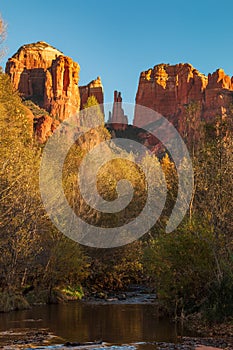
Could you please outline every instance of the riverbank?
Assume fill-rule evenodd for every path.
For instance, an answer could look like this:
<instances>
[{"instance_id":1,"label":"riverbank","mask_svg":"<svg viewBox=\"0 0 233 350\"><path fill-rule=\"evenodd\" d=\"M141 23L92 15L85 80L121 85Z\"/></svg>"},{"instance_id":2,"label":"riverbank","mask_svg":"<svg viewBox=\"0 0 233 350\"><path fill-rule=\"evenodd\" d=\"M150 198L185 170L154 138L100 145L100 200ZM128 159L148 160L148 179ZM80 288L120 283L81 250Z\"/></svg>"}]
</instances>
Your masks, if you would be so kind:
<instances>
[{"instance_id":1,"label":"riverbank","mask_svg":"<svg viewBox=\"0 0 233 350\"><path fill-rule=\"evenodd\" d=\"M38 305L57 304L80 300L91 303L128 303L126 304L149 303L154 302L156 298L156 294L148 287L140 285L131 285L127 290L113 293L114 292L105 291L93 293L84 293L81 287L78 291L71 291L67 288L61 289L56 288L51 291L41 289L37 290L30 290L26 293L10 292L0 292L0 313L2 313L20 310L25 310Z\"/></svg>"},{"instance_id":2,"label":"riverbank","mask_svg":"<svg viewBox=\"0 0 233 350\"><path fill-rule=\"evenodd\" d=\"M160 342L153 341L149 342L142 342L119 345L120 344L111 344L103 341L82 343L74 342L62 342L62 339L45 329L26 329L20 332L16 330L12 330L7 332L0 332L0 336L1 348L4 350L28 350L32 349L37 350L67 350L71 349L76 350L92 350L96 349L98 350L102 349L111 350L182 350L220 350L222 349L229 350L233 349L233 338L196 338L182 337L176 343ZM3 337L8 337L4 345L2 341Z\"/></svg>"},{"instance_id":3,"label":"riverbank","mask_svg":"<svg viewBox=\"0 0 233 350\"><path fill-rule=\"evenodd\" d=\"M195 330L196 334L204 335L208 337L232 337L233 339L233 320L227 322L221 323L211 323L207 322L201 314L196 314L189 316L186 321L190 330Z\"/></svg>"}]
</instances>

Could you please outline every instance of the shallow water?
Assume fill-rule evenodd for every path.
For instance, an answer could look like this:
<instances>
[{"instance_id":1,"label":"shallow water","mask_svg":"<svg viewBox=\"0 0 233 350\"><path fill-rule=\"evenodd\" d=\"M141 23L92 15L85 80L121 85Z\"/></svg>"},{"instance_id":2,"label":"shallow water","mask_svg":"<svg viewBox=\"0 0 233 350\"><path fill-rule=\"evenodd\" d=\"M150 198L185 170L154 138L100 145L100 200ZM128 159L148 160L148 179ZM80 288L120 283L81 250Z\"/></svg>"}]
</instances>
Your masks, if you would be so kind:
<instances>
[{"instance_id":1,"label":"shallow water","mask_svg":"<svg viewBox=\"0 0 233 350\"><path fill-rule=\"evenodd\" d=\"M55 335L61 337L64 341L77 342L88 342L98 340L102 340L105 342L115 344L130 344L138 342L149 342L153 341L166 342L176 342L179 335L186 335L190 336L195 335L189 333L184 329L178 327L167 319L160 319L158 316L157 306L154 304L103 304L79 302L71 302L66 304L41 306L35 307L30 310L18 311L5 314L0 314L0 331L19 328L47 328L52 331Z\"/></svg>"}]
</instances>

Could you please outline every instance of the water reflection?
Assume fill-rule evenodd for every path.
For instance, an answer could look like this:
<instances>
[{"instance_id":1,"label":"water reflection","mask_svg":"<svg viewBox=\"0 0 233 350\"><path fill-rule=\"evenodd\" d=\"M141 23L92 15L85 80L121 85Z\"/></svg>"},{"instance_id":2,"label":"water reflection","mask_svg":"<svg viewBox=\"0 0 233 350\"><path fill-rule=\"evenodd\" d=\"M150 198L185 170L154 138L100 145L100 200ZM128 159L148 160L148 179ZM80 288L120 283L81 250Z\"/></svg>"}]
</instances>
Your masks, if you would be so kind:
<instances>
[{"instance_id":1,"label":"water reflection","mask_svg":"<svg viewBox=\"0 0 233 350\"><path fill-rule=\"evenodd\" d=\"M14 312L7 314L0 314L0 327L1 331L13 328L48 328L58 336L63 338L65 341L82 342L98 340L102 340L110 343L121 344L145 341L160 341L175 342L181 331L177 329L175 325L166 319L159 320L156 305L150 304L134 304L130 305L122 304L106 304L102 305L98 304L77 303L73 303L36 307L30 310Z\"/></svg>"}]
</instances>

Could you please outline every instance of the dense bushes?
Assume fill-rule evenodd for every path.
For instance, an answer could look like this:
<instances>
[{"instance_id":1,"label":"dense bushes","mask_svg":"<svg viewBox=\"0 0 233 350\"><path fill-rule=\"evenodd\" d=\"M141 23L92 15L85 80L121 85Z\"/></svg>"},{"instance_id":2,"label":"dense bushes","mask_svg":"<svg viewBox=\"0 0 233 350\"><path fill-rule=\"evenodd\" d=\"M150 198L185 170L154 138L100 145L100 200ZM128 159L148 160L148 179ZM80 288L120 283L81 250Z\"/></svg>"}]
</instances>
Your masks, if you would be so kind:
<instances>
[{"instance_id":1,"label":"dense bushes","mask_svg":"<svg viewBox=\"0 0 233 350\"><path fill-rule=\"evenodd\" d=\"M209 287L209 292L202 309L204 317L211 322L221 322L225 321L229 318L233 318L233 265L232 258L227 254L221 254L219 263L220 267L221 275L217 278L212 281Z\"/></svg>"},{"instance_id":2,"label":"dense bushes","mask_svg":"<svg viewBox=\"0 0 233 350\"><path fill-rule=\"evenodd\" d=\"M152 240L149 246L145 251L144 261L148 274L153 277L153 281L156 287L159 299L163 301L167 310L177 316L183 316L186 314L197 310L199 305L203 303L210 283L215 277L215 263L214 254L211 246L212 236L202 232L189 231L184 227L183 232L179 231L169 234L163 234Z\"/></svg>"},{"instance_id":3,"label":"dense bushes","mask_svg":"<svg viewBox=\"0 0 233 350\"><path fill-rule=\"evenodd\" d=\"M114 292L122 290L126 290L130 283L141 283L143 280L143 268L142 261L143 247L141 242L137 241L129 245L113 249L104 249L100 250L96 249L89 249L87 254L91 257L90 264L90 273L85 285L89 286L89 291L92 293L98 293L103 291L107 293L110 292Z\"/></svg>"},{"instance_id":4,"label":"dense bushes","mask_svg":"<svg viewBox=\"0 0 233 350\"><path fill-rule=\"evenodd\" d=\"M203 224L198 227L192 229L185 226L175 233L159 235L157 238L152 240L144 252L144 269L150 278L151 283L156 287L158 297L163 305L165 311L176 317L183 317L200 311L204 318L212 322L224 321L229 317L233 317L233 280L232 265L227 256L223 254L224 242L223 236L217 239L212 233L208 232Z\"/></svg>"}]
</instances>

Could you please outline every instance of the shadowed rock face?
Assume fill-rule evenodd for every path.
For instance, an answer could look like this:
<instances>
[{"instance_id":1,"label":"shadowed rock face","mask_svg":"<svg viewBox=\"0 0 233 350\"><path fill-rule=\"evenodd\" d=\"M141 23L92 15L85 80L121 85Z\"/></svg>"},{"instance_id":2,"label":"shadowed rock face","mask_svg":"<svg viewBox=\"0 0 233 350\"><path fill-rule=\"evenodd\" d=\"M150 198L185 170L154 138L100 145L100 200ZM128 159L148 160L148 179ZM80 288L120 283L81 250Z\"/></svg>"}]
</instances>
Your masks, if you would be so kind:
<instances>
[{"instance_id":1,"label":"shadowed rock face","mask_svg":"<svg viewBox=\"0 0 233 350\"><path fill-rule=\"evenodd\" d=\"M226 75L222 69L219 69L215 72L207 77L199 72L189 64L185 64L179 64L175 65L161 64L141 73L136 98L136 104L148 107L156 111L164 116L176 126L179 132L183 133L184 121L187 115L187 107L195 104L195 112L193 107L191 112L195 114L196 121L203 119L210 123L218 115L224 115L233 100L233 79ZM134 126L142 127L152 122L149 115L146 117L140 114L136 107L134 119ZM151 114L152 119L154 114Z\"/></svg>"},{"instance_id":2,"label":"shadowed rock face","mask_svg":"<svg viewBox=\"0 0 233 350\"><path fill-rule=\"evenodd\" d=\"M67 118L78 111L80 107L80 96L78 87L79 73L80 68L78 64L58 50L44 42L39 42L22 46L13 57L8 60L6 66L6 72L9 76L15 89L19 91L23 98L31 99L41 107L48 111L52 116L62 120Z\"/></svg>"}]
</instances>

